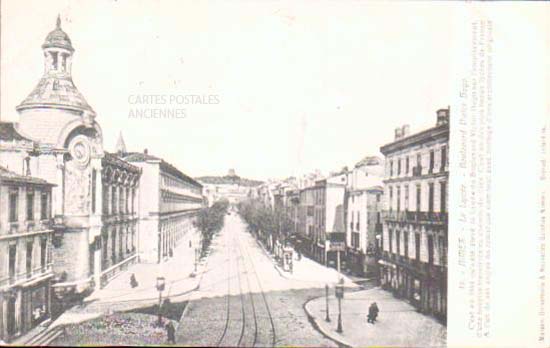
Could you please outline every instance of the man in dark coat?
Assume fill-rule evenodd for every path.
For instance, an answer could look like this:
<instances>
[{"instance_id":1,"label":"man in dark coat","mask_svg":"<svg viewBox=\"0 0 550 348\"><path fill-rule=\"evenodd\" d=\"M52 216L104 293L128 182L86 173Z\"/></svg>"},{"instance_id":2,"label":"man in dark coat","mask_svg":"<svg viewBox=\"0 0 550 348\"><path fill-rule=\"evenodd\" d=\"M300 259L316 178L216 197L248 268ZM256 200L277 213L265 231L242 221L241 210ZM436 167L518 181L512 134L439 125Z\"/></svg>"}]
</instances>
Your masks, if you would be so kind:
<instances>
[{"instance_id":1,"label":"man in dark coat","mask_svg":"<svg viewBox=\"0 0 550 348\"><path fill-rule=\"evenodd\" d=\"M175 328L171 321L169 321L165 328L166 328L167 335L167 339L168 343L176 344L175 343Z\"/></svg>"},{"instance_id":2,"label":"man in dark coat","mask_svg":"<svg viewBox=\"0 0 550 348\"><path fill-rule=\"evenodd\" d=\"M368 312L368 322L374 324L377 318L377 317L379 310L378 306L377 306L376 302L373 302L370 306Z\"/></svg>"}]
</instances>

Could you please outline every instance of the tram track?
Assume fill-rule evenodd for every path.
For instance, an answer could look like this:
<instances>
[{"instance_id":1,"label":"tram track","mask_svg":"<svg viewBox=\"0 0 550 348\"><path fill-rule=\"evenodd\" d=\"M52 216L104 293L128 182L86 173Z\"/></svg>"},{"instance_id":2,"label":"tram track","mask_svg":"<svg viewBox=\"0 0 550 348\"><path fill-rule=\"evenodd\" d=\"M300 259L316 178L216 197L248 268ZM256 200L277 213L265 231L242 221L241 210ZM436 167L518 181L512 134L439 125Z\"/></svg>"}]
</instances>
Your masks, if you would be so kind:
<instances>
[{"instance_id":1,"label":"tram track","mask_svg":"<svg viewBox=\"0 0 550 348\"><path fill-rule=\"evenodd\" d=\"M217 347L275 347L277 339L274 322L268 302L252 257L246 247L241 244L242 240L237 234L226 236L227 268L227 291L225 305L225 320L222 332L216 343ZM253 288L257 289L256 293ZM232 280L236 279L236 283Z\"/></svg>"}]
</instances>

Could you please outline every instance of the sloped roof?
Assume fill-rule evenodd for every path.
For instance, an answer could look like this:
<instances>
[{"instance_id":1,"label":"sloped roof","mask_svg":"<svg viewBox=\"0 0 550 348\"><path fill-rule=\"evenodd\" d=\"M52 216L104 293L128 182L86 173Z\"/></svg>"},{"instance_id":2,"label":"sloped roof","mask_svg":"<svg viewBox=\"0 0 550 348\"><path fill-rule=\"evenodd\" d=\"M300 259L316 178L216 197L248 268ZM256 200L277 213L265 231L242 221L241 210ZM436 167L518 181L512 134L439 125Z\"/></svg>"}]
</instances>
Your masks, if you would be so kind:
<instances>
[{"instance_id":1,"label":"sloped roof","mask_svg":"<svg viewBox=\"0 0 550 348\"><path fill-rule=\"evenodd\" d=\"M74 52L74 48L72 47L72 43L69 37L61 28L61 20L59 14L56 23L56 28L49 33L45 39L44 43L41 48L58 47L67 49Z\"/></svg>"},{"instance_id":2,"label":"sloped roof","mask_svg":"<svg viewBox=\"0 0 550 348\"><path fill-rule=\"evenodd\" d=\"M15 123L11 122L0 122L0 140L5 141L22 141L22 140L26 141L33 142L33 140L23 135L19 132L18 131L15 126Z\"/></svg>"},{"instance_id":3,"label":"sloped roof","mask_svg":"<svg viewBox=\"0 0 550 348\"><path fill-rule=\"evenodd\" d=\"M150 155L146 153L138 152L129 152L123 159L129 162L143 162L151 160L156 161L162 161L162 159L158 157Z\"/></svg>"},{"instance_id":4,"label":"sloped roof","mask_svg":"<svg viewBox=\"0 0 550 348\"><path fill-rule=\"evenodd\" d=\"M182 180L202 188L202 184L191 177L185 174L171 164L165 161L161 158L145 153L139 152L128 153L123 159L126 161L133 162L159 161L161 169Z\"/></svg>"},{"instance_id":5,"label":"sloped roof","mask_svg":"<svg viewBox=\"0 0 550 348\"><path fill-rule=\"evenodd\" d=\"M34 107L65 107L70 109L85 110L95 113L91 107L80 92L79 92L70 76L56 76L48 75L42 77L38 84L30 94L25 98L21 104L16 107L17 111L24 109Z\"/></svg>"},{"instance_id":6,"label":"sloped roof","mask_svg":"<svg viewBox=\"0 0 550 348\"><path fill-rule=\"evenodd\" d=\"M367 156L355 164L355 168L371 165L379 165L381 164L381 160L379 157L375 156Z\"/></svg>"},{"instance_id":7,"label":"sloped roof","mask_svg":"<svg viewBox=\"0 0 550 348\"><path fill-rule=\"evenodd\" d=\"M43 179L35 177L29 176L24 176L11 171L4 167L0 165L0 180L3 181L15 182L27 184L36 184L43 185L56 186L50 183Z\"/></svg>"},{"instance_id":8,"label":"sloped roof","mask_svg":"<svg viewBox=\"0 0 550 348\"><path fill-rule=\"evenodd\" d=\"M140 173L142 169L132 164L115 154L105 151L104 154L103 160L107 162L126 169L135 173Z\"/></svg>"}]
</instances>

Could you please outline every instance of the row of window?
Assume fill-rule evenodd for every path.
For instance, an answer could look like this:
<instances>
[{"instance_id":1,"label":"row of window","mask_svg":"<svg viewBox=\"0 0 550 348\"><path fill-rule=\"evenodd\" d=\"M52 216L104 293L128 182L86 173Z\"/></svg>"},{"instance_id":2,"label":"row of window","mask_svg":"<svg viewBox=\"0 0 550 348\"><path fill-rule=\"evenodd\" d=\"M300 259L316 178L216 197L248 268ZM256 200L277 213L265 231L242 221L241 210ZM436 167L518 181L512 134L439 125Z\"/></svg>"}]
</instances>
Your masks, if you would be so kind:
<instances>
[{"instance_id":1,"label":"row of window","mask_svg":"<svg viewBox=\"0 0 550 348\"><path fill-rule=\"evenodd\" d=\"M356 232L352 232L351 235L351 246L354 248L359 248L360 246L360 234Z\"/></svg>"},{"instance_id":2,"label":"row of window","mask_svg":"<svg viewBox=\"0 0 550 348\"><path fill-rule=\"evenodd\" d=\"M49 53L51 57L51 67L53 70L66 71L67 67L67 61L70 54L65 53L61 52L57 52L53 51L54 52L49 52Z\"/></svg>"},{"instance_id":3,"label":"row of window","mask_svg":"<svg viewBox=\"0 0 550 348\"><path fill-rule=\"evenodd\" d=\"M394 253L398 255L404 255L406 258L410 258L409 249L409 232L403 230L403 237L404 239L403 244L404 250L402 254L401 249L401 232L398 230L394 231L390 229L388 232L388 240L389 244L388 249L390 253ZM446 261L445 257L447 256L445 236L438 236L439 252L441 265L446 265ZM427 242L428 262L431 266L434 262L434 236L430 234L427 237ZM414 258L416 261L420 261L421 245L421 237L420 233L414 233ZM395 244L396 250L394 250L394 245L393 241L394 233L395 231Z\"/></svg>"},{"instance_id":4,"label":"row of window","mask_svg":"<svg viewBox=\"0 0 550 348\"><path fill-rule=\"evenodd\" d=\"M350 231L353 231L355 226L355 230L358 231L360 230L360 212L356 210L356 214L353 213L355 212L351 212L350 227ZM354 220L355 215L356 215L356 220Z\"/></svg>"},{"instance_id":5,"label":"row of window","mask_svg":"<svg viewBox=\"0 0 550 348\"><path fill-rule=\"evenodd\" d=\"M162 185L165 187L175 187L183 189L187 189L196 194L201 194L201 189L189 183L173 178L169 176L163 175L162 178Z\"/></svg>"},{"instance_id":6,"label":"row of window","mask_svg":"<svg viewBox=\"0 0 550 348\"><path fill-rule=\"evenodd\" d=\"M19 205L19 189L15 189L9 192L8 215L9 222L17 222L19 219L19 213L18 209ZM35 199L37 195L34 189L28 188L26 191L26 209L25 220L30 221L35 220L36 216L35 205ZM40 202L40 210L39 214L41 220L45 220L50 218L51 214L50 208L50 196L48 192L44 192L38 191Z\"/></svg>"},{"instance_id":7,"label":"row of window","mask_svg":"<svg viewBox=\"0 0 550 348\"><path fill-rule=\"evenodd\" d=\"M317 190L313 190L314 201L316 205L321 205L325 202L323 202L324 198L324 191L320 189L315 189Z\"/></svg>"},{"instance_id":8,"label":"row of window","mask_svg":"<svg viewBox=\"0 0 550 348\"><path fill-rule=\"evenodd\" d=\"M389 167L389 177L393 177L395 173L395 175L400 176L402 173L406 175L412 174L413 176L422 175L422 158L421 154L416 154L416 166L411 169L412 160L411 159L412 156L407 156L403 158L398 158L394 164L394 159L390 160ZM440 161L439 172L444 172L447 164L447 149L444 145L439 151L440 155ZM435 159L436 153L434 149L431 149L429 155L428 173L431 174L435 172Z\"/></svg>"},{"instance_id":9,"label":"row of window","mask_svg":"<svg viewBox=\"0 0 550 348\"><path fill-rule=\"evenodd\" d=\"M401 211L401 194L404 193L404 210L409 211L409 184L403 184L405 185L388 186L389 194L389 209L390 211L394 209L394 188L396 195L396 200L395 204L397 212ZM440 204L439 208L440 212L446 212L446 203L447 183L444 181L439 182L440 197ZM435 183L431 181L428 185L428 211L433 213L434 207ZM422 184L416 184L416 211L420 211L422 204Z\"/></svg>"},{"instance_id":10,"label":"row of window","mask_svg":"<svg viewBox=\"0 0 550 348\"><path fill-rule=\"evenodd\" d=\"M103 185L103 214L105 215L122 213L124 214L135 213L135 209L136 189L132 188L119 187L107 185ZM95 200L93 197L96 195L92 195L92 205ZM95 211L94 207L92 207L93 214Z\"/></svg>"},{"instance_id":11,"label":"row of window","mask_svg":"<svg viewBox=\"0 0 550 348\"><path fill-rule=\"evenodd\" d=\"M376 202L380 202L381 200L381 194L376 194ZM351 202L354 203L355 203L355 197L353 194L351 197Z\"/></svg>"},{"instance_id":12,"label":"row of window","mask_svg":"<svg viewBox=\"0 0 550 348\"><path fill-rule=\"evenodd\" d=\"M17 266L18 244L10 244L8 252L8 274L10 282L16 280L22 274L17 272ZM25 273L28 279L32 276L33 272L32 266L33 264L33 260L34 240L28 240L25 246L26 248L26 266ZM47 252L48 252L47 247L48 241L46 236L40 239L40 268L43 272L46 268L48 259Z\"/></svg>"},{"instance_id":13,"label":"row of window","mask_svg":"<svg viewBox=\"0 0 550 348\"><path fill-rule=\"evenodd\" d=\"M120 261L124 260L124 255L127 255L135 251L136 236L136 232L135 227L126 227L128 228L118 230L118 234L116 229L112 230L110 238L111 246L111 264L113 265ZM108 261L109 255L108 251L109 245L109 237L107 234L103 234L101 238L102 238L102 258L103 256L102 269L104 270L109 266ZM123 246L127 246L125 252ZM118 248L117 245L117 234L118 236ZM120 237L124 235L124 239Z\"/></svg>"},{"instance_id":14,"label":"row of window","mask_svg":"<svg viewBox=\"0 0 550 348\"><path fill-rule=\"evenodd\" d=\"M162 192L162 201L165 203L202 203L202 199L178 194L166 192Z\"/></svg>"}]
</instances>

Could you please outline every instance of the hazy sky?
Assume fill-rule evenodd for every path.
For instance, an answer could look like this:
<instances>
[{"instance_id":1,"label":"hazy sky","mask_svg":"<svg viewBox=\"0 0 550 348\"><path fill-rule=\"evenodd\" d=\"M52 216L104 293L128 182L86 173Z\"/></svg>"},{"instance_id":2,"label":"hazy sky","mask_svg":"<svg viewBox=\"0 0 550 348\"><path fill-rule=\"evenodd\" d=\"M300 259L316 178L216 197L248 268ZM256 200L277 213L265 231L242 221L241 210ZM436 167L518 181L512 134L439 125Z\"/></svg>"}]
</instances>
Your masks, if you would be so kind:
<instances>
[{"instance_id":1,"label":"hazy sky","mask_svg":"<svg viewBox=\"0 0 550 348\"><path fill-rule=\"evenodd\" d=\"M435 125L435 110L450 104L455 91L452 81L452 3L323 2L314 6L302 2L242 1L181 2L177 1L39 1L3 0L2 5L1 120L18 120L15 108L34 88L43 72L42 44L47 34L54 29L57 13L61 14L63 30L68 33L75 49L72 72L75 84L96 112L103 131L105 150L114 150L119 131L123 132L128 149L139 152L148 147L150 153L164 158L192 176L225 174L232 167L241 176L262 179L297 175L317 168L325 172L351 166L365 156L379 154L380 146L392 140L394 127L408 123L412 133ZM197 95L214 95L220 104L188 105L150 103L135 105L135 97L146 95L172 96ZM129 113L144 109L185 109L186 117L177 119L134 119Z\"/></svg>"}]
</instances>

